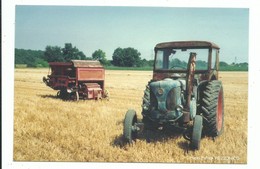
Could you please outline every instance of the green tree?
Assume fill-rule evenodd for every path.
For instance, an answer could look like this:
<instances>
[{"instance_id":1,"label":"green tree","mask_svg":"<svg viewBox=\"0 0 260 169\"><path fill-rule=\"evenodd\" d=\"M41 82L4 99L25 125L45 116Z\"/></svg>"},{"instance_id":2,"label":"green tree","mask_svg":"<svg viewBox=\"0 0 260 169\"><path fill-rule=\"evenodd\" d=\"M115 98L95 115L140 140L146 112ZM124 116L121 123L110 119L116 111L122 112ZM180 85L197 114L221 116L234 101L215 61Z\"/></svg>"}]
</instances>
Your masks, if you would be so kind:
<instances>
[{"instance_id":1,"label":"green tree","mask_svg":"<svg viewBox=\"0 0 260 169\"><path fill-rule=\"evenodd\" d=\"M99 60L101 64L106 65L108 64L108 60L107 62L105 51L104 53L101 49L96 50L92 55L92 58L95 60Z\"/></svg>"},{"instance_id":2,"label":"green tree","mask_svg":"<svg viewBox=\"0 0 260 169\"><path fill-rule=\"evenodd\" d=\"M75 47L73 47L71 43L65 43L65 44L64 48L63 48L56 46L47 46L44 53L45 59L48 62L68 62L74 59L77 60L85 60L86 58L85 54L81 51L80 51Z\"/></svg>"},{"instance_id":3,"label":"green tree","mask_svg":"<svg viewBox=\"0 0 260 169\"><path fill-rule=\"evenodd\" d=\"M124 58L123 54L124 56L123 52L124 53L122 48L118 47L120 48L115 49L112 57L113 61L112 59L112 64L116 66L124 66L124 60L123 56Z\"/></svg>"},{"instance_id":4,"label":"green tree","mask_svg":"<svg viewBox=\"0 0 260 169\"><path fill-rule=\"evenodd\" d=\"M63 62L66 60L63 57L62 52L60 47L56 46L48 46L45 48L44 57L45 55L45 60L48 62Z\"/></svg>"},{"instance_id":5,"label":"green tree","mask_svg":"<svg viewBox=\"0 0 260 169\"><path fill-rule=\"evenodd\" d=\"M44 60L44 52L39 50L35 50L15 49L15 64L25 64L29 67L43 67L47 65L45 64L49 64Z\"/></svg>"},{"instance_id":6,"label":"green tree","mask_svg":"<svg viewBox=\"0 0 260 169\"><path fill-rule=\"evenodd\" d=\"M221 61L219 62L219 66L224 67L230 66L225 62Z\"/></svg>"},{"instance_id":7,"label":"green tree","mask_svg":"<svg viewBox=\"0 0 260 169\"><path fill-rule=\"evenodd\" d=\"M208 65L209 64L205 61L201 60L196 60L196 69L203 69L201 70L206 69L207 69Z\"/></svg>"},{"instance_id":8,"label":"green tree","mask_svg":"<svg viewBox=\"0 0 260 169\"><path fill-rule=\"evenodd\" d=\"M151 67L152 69L154 61L153 60L149 60L143 59L142 58L140 66L145 67Z\"/></svg>"},{"instance_id":9,"label":"green tree","mask_svg":"<svg viewBox=\"0 0 260 169\"><path fill-rule=\"evenodd\" d=\"M119 47L120 48L115 49L112 57L113 59L113 63L115 66L130 67L139 67L143 64L142 63L140 56L141 55L139 51L135 49L130 47L126 48L123 48L123 49Z\"/></svg>"},{"instance_id":10,"label":"green tree","mask_svg":"<svg viewBox=\"0 0 260 169\"><path fill-rule=\"evenodd\" d=\"M71 43L65 43L65 47L63 48L62 49L62 53L64 60L68 62L69 61L74 59L77 60L85 60L86 58L86 57L83 52L79 51L76 47L73 47Z\"/></svg>"}]
</instances>

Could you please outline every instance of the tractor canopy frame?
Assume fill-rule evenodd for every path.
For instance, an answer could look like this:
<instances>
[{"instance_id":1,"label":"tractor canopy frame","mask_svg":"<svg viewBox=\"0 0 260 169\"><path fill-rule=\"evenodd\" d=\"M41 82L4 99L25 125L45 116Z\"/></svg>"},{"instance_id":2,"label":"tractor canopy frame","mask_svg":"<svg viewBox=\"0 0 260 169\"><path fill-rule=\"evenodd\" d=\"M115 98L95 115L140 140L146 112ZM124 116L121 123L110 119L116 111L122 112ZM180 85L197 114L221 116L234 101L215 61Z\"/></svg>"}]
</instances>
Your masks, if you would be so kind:
<instances>
[{"instance_id":1,"label":"tractor canopy frame","mask_svg":"<svg viewBox=\"0 0 260 169\"><path fill-rule=\"evenodd\" d=\"M170 66L170 62L169 57L173 57L179 53L186 53L187 58L189 56L188 52L191 52L196 53L197 61L199 61L197 57L201 58L200 63L204 63L204 67L199 68L197 65L194 73L198 75L200 81L205 80L218 79L219 63L219 46L214 43L207 41L175 41L173 42L166 42L157 44L154 49L155 53L154 65L153 74L153 80L160 80L166 78L172 78L172 75L173 77L175 73L181 73L184 75L187 73L188 69L187 70L185 66L183 69L172 69L168 66ZM179 60L176 61L185 61L189 60L182 55L178 55L179 58L174 58ZM162 59L161 60L165 65L158 67L158 63L160 60L160 55L164 55ZM201 56L200 54L201 51Z\"/></svg>"}]
</instances>

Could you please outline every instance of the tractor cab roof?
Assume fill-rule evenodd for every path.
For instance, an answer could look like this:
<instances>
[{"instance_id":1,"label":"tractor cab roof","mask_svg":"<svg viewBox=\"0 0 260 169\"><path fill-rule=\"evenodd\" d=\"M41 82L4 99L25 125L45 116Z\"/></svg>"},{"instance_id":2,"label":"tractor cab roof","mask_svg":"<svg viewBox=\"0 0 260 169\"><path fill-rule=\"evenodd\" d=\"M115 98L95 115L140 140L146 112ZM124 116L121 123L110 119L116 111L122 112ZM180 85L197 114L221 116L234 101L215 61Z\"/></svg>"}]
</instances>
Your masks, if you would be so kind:
<instances>
[{"instance_id":1,"label":"tractor cab roof","mask_svg":"<svg viewBox=\"0 0 260 169\"><path fill-rule=\"evenodd\" d=\"M155 46L155 49L173 48L181 48L179 49L184 48L211 48L220 49L219 46L214 43L207 41L175 41L171 42L166 42L160 43Z\"/></svg>"}]
</instances>

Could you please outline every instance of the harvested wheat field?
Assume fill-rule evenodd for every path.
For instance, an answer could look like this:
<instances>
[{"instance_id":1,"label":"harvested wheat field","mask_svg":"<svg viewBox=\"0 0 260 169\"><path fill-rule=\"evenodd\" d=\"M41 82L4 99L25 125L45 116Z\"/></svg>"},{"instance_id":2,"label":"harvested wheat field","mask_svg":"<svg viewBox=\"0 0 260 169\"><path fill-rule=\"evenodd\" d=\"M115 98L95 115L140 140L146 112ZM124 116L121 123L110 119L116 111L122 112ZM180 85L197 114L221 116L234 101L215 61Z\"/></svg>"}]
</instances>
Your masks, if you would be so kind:
<instances>
[{"instance_id":1,"label":"harvested wheat field","mask_svg":"<svg viewBox=\"0 0 260 169\"><path fill-rule=\"evenodd\" d=\"M106 86L110 94L110 100L81 100L77 102L67 101L63 101L55 97L57 92L46 86L42 81L42 77L47 75L49 69L15 69L14 124L14 161L62 161L69 162L73 161L84 162L147 162L180 163L247 163L247 145L248 73L246 72L220 72L220 78L223 82L224 89L225 115L225 127L223 135L215 140L206 137L201 140L201 149L197 151L188 150L188 142L183 138L181 133L177 134L169 131L143 133L137 141L132 146L124 144L122 140L123 126L123 120L127 109L132 108L137 111L139 121L141 118L141 106L143 94L145 86L152 76L152 72L148 71L106 71ZM148 134L150 135L148 142L147 140Z\"/></svg>"}]
</instances>

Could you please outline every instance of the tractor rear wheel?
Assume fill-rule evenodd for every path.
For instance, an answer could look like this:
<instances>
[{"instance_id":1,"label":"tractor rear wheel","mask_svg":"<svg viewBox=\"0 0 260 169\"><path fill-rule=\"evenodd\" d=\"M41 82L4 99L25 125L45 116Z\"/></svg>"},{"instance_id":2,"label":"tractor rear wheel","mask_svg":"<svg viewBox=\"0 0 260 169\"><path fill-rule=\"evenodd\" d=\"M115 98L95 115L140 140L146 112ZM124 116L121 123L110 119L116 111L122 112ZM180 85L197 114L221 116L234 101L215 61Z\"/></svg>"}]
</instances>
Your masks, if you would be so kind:
<instances>
[{"instance_id":1,"label":"tractor rear wheel","mask_svg":"<svg viewBox=\"0 0 260 169\"><path fill-rule=\"evenodd\" d=\"M192 148L198 150L200 147L201 134L202 134L203 121L202 116L198 115L196 115L193 122L193 129L192 133L191 144Z\"/></svg>"},{"instance_id":2,"label":"tractor rear wheel","mask_svg":"<svg viewBox=\"0 0 260 169\"><path fill-rule=\"evenodd\" d=\"M145 88L144 93L142 107L142 113L143 117L142 121L144 124L145 128L150 130L154 130L158 128L158 125L156 124L147 117L149 113L150 109L150 90L149 83L146 87L146 90Z\"/></svg>"},{"instance_id":3,"label":"tractor rear wheel","mask_svg":"<svg viewBox=\"0 0 260 169\"><path fill-rule=\"evenodd\" d=\"M135 128L135 123L137 123L137 116L135 111L133 110L128 110L125 116L124 123L124 128L123 132L124 138L125 138L127 142L131 144L137 137L137 130Z\"/></svg>"},{"instance_id":4,"label":"tractor rear wheel","mask_svg":"<svg viewBox=\"0 0 260 169\"><path fill-rule=\"evenodd\" d=\"M145 90L144 91L143 101L142 106L143 109L141 110L143 111L142 114L147 114L149 110L150 104L150 89L149 85L147 85Z\"/></svg>"},{"instance_id":5,"label":"tractor rear wheel","mask_svg":"<svg viewBox=\"0 0 260 169\"><path fill-rule=\"evenodd\" d=\"M202 94L200 105L200 110L202 113L204 117L203 128L205 134L212 137L216 137L223 133L224 127L224 100L223 89L221 81L215 80L209 82L208 83L205 87L203 92L201 92Z\"/></svg>"}]
</instances>

